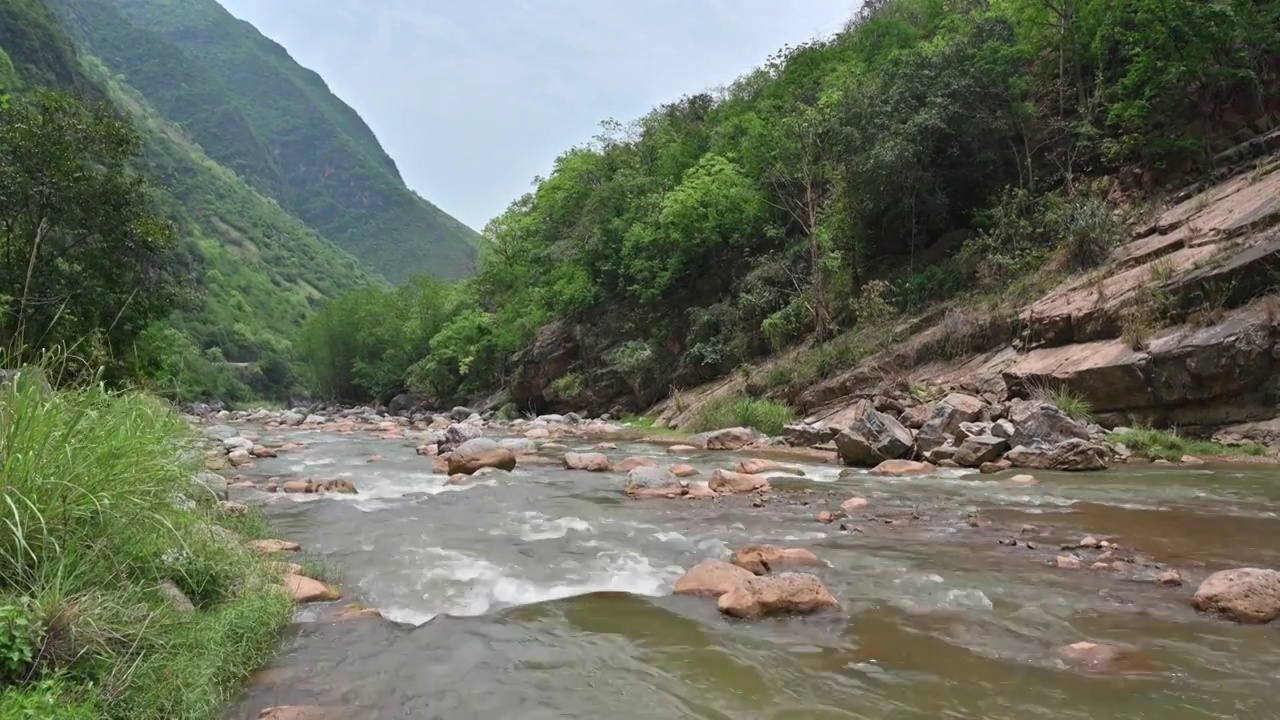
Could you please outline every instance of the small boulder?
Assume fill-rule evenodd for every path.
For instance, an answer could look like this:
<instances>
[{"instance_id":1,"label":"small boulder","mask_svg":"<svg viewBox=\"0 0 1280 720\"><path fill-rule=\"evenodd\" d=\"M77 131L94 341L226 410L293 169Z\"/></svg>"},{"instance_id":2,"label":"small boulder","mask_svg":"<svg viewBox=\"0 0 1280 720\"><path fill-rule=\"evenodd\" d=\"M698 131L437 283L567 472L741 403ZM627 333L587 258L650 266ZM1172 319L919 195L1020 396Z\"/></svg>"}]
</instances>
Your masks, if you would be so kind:
<instances>
[{"instance_id":1,"label":"small boulder","mask_svg":"<svg viewBox=\"0 0 1280 720\"><path fill-rule=\"evenodd\" d=\"M651 458L635 456L631 456L624 459L616 468L619 472L629 472L637 468L644 467L657 467L657 463Z\"/></svg>"},{"instance_id":2,"label":"small boulder","mask_svg":"<svg viewBox=\"0 0 1280 720\"><path fill-rule=\"evenodd\" d=\"M835 443L838 454L843 463L850 466L873 467L886 460L906 457L911 452L914 442L911 432L890 416L875 410L870 404L864 402L848 427L836 436Z\"/></svg>"},{"instance_id":3,"label":"small boulder","mask_svg":"<svg viewBox=\"0 0 1280 720\"><path fill-rule=\"evenodd\" d=\"M1165 570L1153 581L1158 585L1168 587L1177 587L1183 585L1183 579L1177 570Z\"/></svg>"},{"instance_id":4,"label":"small boulder","mask_svg":"<svg viewBox=\"0 0 1280 720\"><path fill-rule=\"evenodd\" d=\"M674 594L718 597L733 590L740 582L753 577L752 573L745 569L718 559L709 559L703 561L689 570L676 582L673 590Z\"/></svg>"},{"instance_id":5,"label":"small boulder","mask_svg":"<svg viewBox=\"0 0 1280 720\"><path fill-rule=\"evenodd\" d=\"M805 423L788 424L784 427L783 438L786 444L797 447L810 447L823 444L832 441L838 432L837 428L819 426Z\"/></svg>"},{"instance_id":6,"label":"small boulder","mask_svg":"<svg viewBox=\"0 0 1280 720\"><path fill-rule=\"evenodd\" d=\"M709 481L709 487L717 493L732 494L744 494L771 487L767 479L760 476L730 471L717 468L712 474Z\"/></svg>"},{"instance_id":7,"label":"small boulder","mask_svg":"<svg viewBox=\"0 0 1280 720\"><path fill-rule=\"evenodd\" d=\"M1011 446L1040 444L1052 446L1070 440L1090 440L1090 431L1088 425L1072 418L1056 406L1048 402L1020 400L1015 400L1010 404L1008 418L1015 430L1009 441Z\"/></svg>"},{"instance_id":8,"label":"small boulder","mask_svg":"<svg viewBox=\"0 0 1280 720\"><path fill-rule=\"evenodd\" d=\"M1080 559L1074 556L1066 555L1060 555L1055 558L1054 564L1058 569L1076 570L1081 569L1082 563Z\"/></svg>"},{"instance_id":9,"label":"small boulder","mask_svg":"<svg viewBox=\"0 0 1280 720\"><path fill-rule=\"evenodd\" d=\"M836 600L818 577L803 573L784 573L776 575L758 577L753 575L740 581L730 590L719 597L717 607L723 613L740 619L756 619L773 614L809 614L820 611L839 608Z\"/></svg>"},{"instance_id":10,"label":"small boulder","mask_svg":"<svg viewBox=\"0 0 1280 720\"><path fill-rule=\"evenodd\" d=\"M821 523L826 524L831 524L837 518L832 512L824 510L819 512L816 519Z\"/></svg>"},{"instance_id":11,"label":"small boulder","mask_svg":"<svg viewBox=\"0 0 1280 720\"><path fill-rule=\"evenodd\" d=\"M687 499L714 499L719 497L719 494L712 490L707 483L693 483L688 486L684 497Z\"/></svg>"},{"instance_id":12,"label":"small boulder","mask_svg":"<svg viewBox=\"0 0 1280 720\"><path fill-rule=\"evenodd\" d=\"M949 437L955 437L960 431L960 424L978 420L981 416L984 406L982 399L963 393L950 393L935 405L931 417L920 428L916 436L916 443L919 450L926 453L947 443Z\"/></svg>"},{"instance_id":13,"label":"small boulder","mask_svg":"<svg viewBox=\"0 0 1280 720\"><path fill-rule=\"evenodd\" d=\"M1016 484L1032 484L1038 482L1034 476L1027 474L1018 474L1009 478L1009 481Z\"/></svg>"},{"instance_id":14,"label":"small boulder","mask_svg":"<svg viewBox=\"0 0 1280 720\"><path fill-rule=\"evenodd\" d=\"M1254 568L1243 568L1216 572L1203 581L1194 595L1192 603L1195 608L1202 611L1221 615L1244 624L1264 624L1280 617L1280 571Z\"/></svg>"},{"instance_id":15,"label":"small boulder","mask_svg":"<svg viewBox=\"0 0 1280 720\"><path fill-rule=\"evenodd\" d=\"M763 459L745 459L739 464L738 472L747 474L782 473L800 476L804 476L805 472L801 469L796 467L786 465L775 461Z\"/></svg>"},{"instance_id":16,"label":"small boulder","mask_svg":"<svg viewBox=\"0 0 1280 720\"><path fill-rule=\"evenodd\" d=\"M275 539L259 539L251 542L249 546L259 553L264 554L268 554L280 552L298 552L302 549L299 543Z\"/></svg>"},{"instance_id":17,"label":"small boulder","mask_svg":"<svg viewBox=\"0 0 1280 720\"><path fill-rule=\"evenodd\" d=\"M679 478L684 478L696 476L700 474L698 470L690 465L689 464L678 464L672 465L670 469L671 474Z\"/></svg>"},{"instance_id":18,"label":"small boulder","mask_svg":"<svg viewBox=\"0 0 1280 720\"><path fill-rule=\"evenodd\" d=\"M450 452L448 459L448 473L452 475L457 473L470 474L484 467L495 467L509 472L516 467L516 458L513 452L489 438L474 438L463 443Z\"/></svg>"},{"instance_id":19,"label":"small boulder","mask_svg":"<svg viewBox=\"0 0 1280 720\"><path fill-rule=\"evenodd\" d=\"M296 494L309 493L313 492L313 486L311 481L307 480L291 480L283 483L279 489L286 493Z\"/></svg>"},{"instance_id":20,"label":"small boulder","mask_svg":"<svg viewBox=\"0 0 1280 720\"><path fill-rule=\"evenodd\" d=\"M456 423L460 423L470 418L474 413L471 409L464 406L455 406L450 413L450 418Z\"/></svg>"},{"instance_id":21,"label":"small boulder","mask_svg":"<svg viewBox=\"0 0 1280 720\"><path fill-rule=\"evenodd\" d=\"M1206 464L1206 461L1200 458L1190 455L1185 455L1180 458L1180 464L1188 466L1198 466Z\"/></svg>"},{"instance_id":22,"label":"small boulder","mask_svg":"<svg viewBox=\"0 0 1280 720\"><path fill-rule=\"evenodd\" d=\"M252 457L249 451L242 449L236 449L228 454L228 461L232 467L244 467L252 464Z\"/></svg>"},{"instance_id":23,"label":"small boulder","mask_svg":"<svg viewBox=\"0 0 1280 720\"><path fill-rule=\"evenodd\" d=\"M747 570L756 575L763 575L787 566L821 566L821 561L813 552L804 548L785 548L769 544L743 546L735 551L730 560L732 564Z\"/></svg>"},{"instance_id":24,"label":"small boulder","mask_svg":"<svg viewBox=\"0 0 1280 720\"><path fill-rule=\"evenodd\" d=\"M516 456L527 456L537 454L539 450L537 445L533 441L526 438L504 438L498 441L499 445L509 450Z\"/></svg>"},{"instance_id":25,"label":"small boulder","mask_svg":"<svg viewBox=\"0 0 1280 720\"><path fill-rule=\"evenodd\" d=\"M683 455L697 452L700 449L692 445L682 444L677 444L668 447L666 451L670 454L679 455Z\"/></svg>"},{"instance_id":26,"label":"small boulder","mask_svg":"<svg viewBox=\"0 0 1280 720\"><path fill-rule=\"evenodd\" d=\"M448 426L444 433L444 441L442 444L447 448L453 448L459 446L468 441L482 437L483 433L483 429L476 425L468 423L455 423Z\"/></svg>"},{"instance_id":27,"label":"small boulder","mask_svg":"<svg viewBox=\"0 0 1280 720\"><path fill-rule=\"evenodd\" d=\"M602 453L578 453L570 452L565 455L563 459L564 466L568 469L595 472L608 472L611 468L608 457Z\"/></svg>"},{"instance_id":28,"label":"small boulder","mask_svg":"<svg viewBox=\"0 0 1280 720\"><path fill-rule=\"evenodd\" d=\"M624 489L625 494L634 498L658 498L677 497L684 494L684 489L681 485L679 479L666 470L655 467L638 467L633 469L628 473Z\"/></svg>"},{"instance_id":29,"label":"small boulder","mask_svg":"<svg viewBox=\"0 0 1280 720\"><path fill-rule=\"evenodd\" d=\"M1104 446L1081 439L1069 439L1053 445L1019 445L1008 451L1005 457L1012 463L1013 467L1067 471L1092 471L1103 470L1108 467L1108 454Z\"/></svg>"},{"instance_id":30,"label":"small boulder","mask_svg":"<svg viewBox=\"0 0 1280 720\"><path fill-rule=\"evenodd\" d=\"M739 450L762 437L755 429L744 427L732 427L700 434L694 437L696 444L707 450L715 450L734 451Z\"/></svg>"},{"instance_id":31,"label":"small boulder","mask_svg":"<svg viewBox=\"0 0 1280 720\"><path fill-rule=\"evenodd\" d=\"M868 499L860 497L854 497L848 499L841 503L840 509L847 514L864 509L870 505Z\"/></svg>"},{"instance_id":32,"label":"small boulder","mask_svg":"<svg viewBox=\"0 0 1280 720\"><path fill-rule=\"evenodd\" d=\"M868 472L872 475L890 477L900 477L926 475L931 474L936 468L928 463L900 459L884 460Z\"/></svg>"},{"instance_id":33,"label":"small boulder","mask_svg":"<svg viewBox=\"0 0 1280 720\"><path fill-rule=\"evenodd\" d=\"M982 463L978 468L981 474L993 474L1005 471L1012 467L1012 462L1004 459Z\"/></svg>"},{"instance_id":34,"label":"small boulder","mask_svg":"<svg viewBox=\"0 0 1280 720\"><path fill-rule=\"evenodd\" d=\"M338 600L342 596L339 591L319 581L298 574L286 574L283 579L285 588L296 603L305 603Z\"/></svg>"}]
</instances>

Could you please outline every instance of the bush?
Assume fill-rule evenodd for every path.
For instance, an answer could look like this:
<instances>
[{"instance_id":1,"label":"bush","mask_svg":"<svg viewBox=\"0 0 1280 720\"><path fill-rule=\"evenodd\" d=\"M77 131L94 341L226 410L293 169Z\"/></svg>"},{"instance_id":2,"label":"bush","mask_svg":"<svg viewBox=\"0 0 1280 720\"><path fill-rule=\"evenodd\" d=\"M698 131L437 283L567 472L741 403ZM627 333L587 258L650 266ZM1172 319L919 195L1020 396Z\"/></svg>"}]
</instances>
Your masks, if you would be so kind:
<instances>
[{"instance_id":1,"label":"bush","mask_svg":"<svg viewBox=\"0 0 1280 720\"><path fill-rule=\"evenodd\" d=\"M702 432L737 426L750 427L769 436L776 436L781 434L785 425L793 421L796 416L791 408L784 404L772 400L743 397L726 397L710 401L699 412L691 429L697 432Z\"/></svg>"},{"instance_id":2,"label":"bush","mask_svg":"<svg viewBox=\"0 0 1280 720\"><path fill-rule=\"evenodd\" d=\"M7 629L0 638L6 676L0 678L0 717L58 718L104 717L134 720L215 717L245 675L266 661L291 614L291 604L260 557L215 531L215 523L247 537L262 529L258 517L222 517L209 495L193 491L192 479L202 456L187 424L169 409L145 395L110 393L100 385L49 393L33 382L17 382L0 389L0 576L0 604ZM159 588L167 582L178 586L198 609L188 614L173 608ZM36 651L18 678L11 671L24 661L22 626L13 619L25 617ZM43 708L57 705L60 714L43 713Z\"/></svg>"}]
</instances>

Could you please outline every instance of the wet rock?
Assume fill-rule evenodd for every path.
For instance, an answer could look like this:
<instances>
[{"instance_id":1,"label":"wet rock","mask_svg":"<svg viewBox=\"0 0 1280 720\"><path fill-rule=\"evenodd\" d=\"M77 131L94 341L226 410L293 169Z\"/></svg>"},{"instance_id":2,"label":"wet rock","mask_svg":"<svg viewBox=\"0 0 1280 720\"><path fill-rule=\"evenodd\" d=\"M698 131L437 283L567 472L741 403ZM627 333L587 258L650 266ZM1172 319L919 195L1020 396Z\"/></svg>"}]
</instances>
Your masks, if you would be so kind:
<instances>
[{"instance_id":1,"label":"wet rock","mask_svg":"<svg viewBox=\"0 0 1280 720\"><path fill-rule=\"evenodd\" d=\"M1188 466L1198 466L1206 464L1206 461L1200 458L1190 455L1185 455L1180 458L1180 464Z\"/></svg>"},{"instance_id":2,"label":"wet rock","mask_svg":"<svg viewBox=\"0 0 1280 720\"><path fill-rule=\"evenodd\" d=\"M350 481L338 479L338 480L321 481L313 483L311 491L317 493L356 494L358 491Z\"/></svg>"},{"instance_id":3,"label":"wet rock","mask_svg":"<svg viewBox=\"0 0 1280 720\"><path fill-rule=\"evenodd\" d=\"M257 720L339 720L339 715L331 710L316 706L276 706L262 710Z\"/></svg>"},{"instance_id":4,"label":"wet rock","mask_svg":"<svg viewBox=\"0 0 1280 720\"><path fill-rule=\"evenodd\" d=\"M869 474L877 476L896 477L927 475L935 471L935 467L929 463L898 459L883 461L870 470Z\"/></svg>"},{"instance_id":5,"label":"wet rock","mask_svg":"<svg viewBox=\"0 0 1280 720\"><path fill-rule=\"evenodd\" d=\"M948 442L948 443L924 452L924 456L927 461L935 465L941 465L944 463L951 463L951 466L959 466L954 462L954 458L959 448Z\"/></svg>"},{"instance_id":6,"label":"wet rock","mask_svg":"<svg viewBox=\"0 0 1280 720\"><path fill-rule=\"evenodd\" d=\"M697 452L699 448L691 445L683 444L675 444L677 445L672 445L667 448L667 452L670 454L679 455L683 455Z\"/></svg>"},{"instance_id":7,"label":"wet rock","mask_svg":"<svg viewBox=\"0 0 1280 720\"><path fill-rule=\"evenodd\" d=\"M694 436L695 443L706 450L715 450L734 451L739 450L763 437L754 428L738 427L733 427L704 433Z\"/></svg>"},{"instance_id":8,"label":"wet rock","mask_svg":"<svg viewBox=\"0 0 1280 720\"><path fill-rule=\"evenodd\" d=\"M1168 587L1175 587L1183 585L1183 578L1177 570L1166 570L1157 577L1154 582L1158 585Z\"/></svg>"},{"instance_id":9,"label":"wet rock","mask_svg":"<svg viewBox=\"0 0 1280 720\"><path fill-rule=\"evenodd\" d=\"M1020 535L1026 536L1029 535L1038 535L1040 532L1040 528L1031 524L1024 524L1020 529Z\"/></svg>"},{"instance_id":10,"label":"wet rock","mask_svg":"<svg viewBox=\"0 0 1280 720\"><path fill-rule=\"evenodd\" d=\"M837 518L832 512L824 510L818 513L817 518L818 521L824 524L831 524Z\"/></svg>"},{"instance_id":11,"label":"wet rock","mask_svg":"<svg viewBox=\"0 0 1280 720\"><path fill-rule=\"evenodd\" d=\"M775 461L763 459L746 459L741 462L737 472L748 474L761 474L770 472L791 474L798 476L804 476L805 472L800 468L783 464Z\"/></svg>"},{"instance_id":12,"label":"wet rock","mask_svg":"<svg viewBox=\"0 0 1280 720\"><path fill-rule=\"evenodd\" d=\"M259 553L264 554L269 554L281 552L298 552L302 549L298 543L294 542L277 539L259 539L251 542L250 547Z\"/></svg>"},{"instance_id":13,"label":"wet rock","mask_svg":"<svg viewBox=\"0 0 1280 720\"><path fill-rule=\"evenodd\" d=\"M685 478L695 476L700 474L697 469L687 464L676 464L671 466L670 473L679 478Z\"/></svg>"},{"instance_id":14,"label":"wet rock","mask_svg":"<svg viewBox=\"0 0 1280 720\"><path fill-rule=\"evenodd\" d=\"M1018 474L1009 478L1010 482L1018 484L1031 484L1037 482L1036 478L1034 476L1027 474Z\"/></svg>"},{"instance_id":15,"label":"wet rock","mask_svg":"<svg viewBox=\"0 0 1280 720\"><path fill-rule=\"evenodd\" d=\"M1108 465L1107 451L1102 445L1079 439L1071 439L1052 445L1037 445L1033 446L1019 445L1010 450L1005 456L1015 467L1067 471L1093 471L1106 469Z\"/></svg>"},{"instance_id":16,"label":"wet rock","mask_svg":"<svg viewBox=\"0 0 1280 720\"><path fill-rule=\"evenodd\" d=\"M236 450L240 450L251 451L255 444L253 441L238 435L227 438L222 441L223 448L229 453Z\"/></svg>"},{"instance_id":17,"label":"wet rock","mask_svg":"<svg viewBox=\"0 0 1280 720\"><path fill-rule=\"evenodd\" d=\"M720 495L710 488L708 483L693 483L688 486L684 497L688 499L715 499Z\"/></svg>"},{"instance_id":18,"label":"wet rock","mask_svg":"<svg viewBox=\"0 0 1280 720\"><path fill-rule=\"evenodd\" d=\"M308 480L291 480L283 483L280 488L283 492L295 494L308 493L313 492L312 483Z\"/></svg>"},{"instance_id":19,"label":"wet rock","mask_svg":"<svg viewBox=\"0 0 1280 720\"><path fill-rule=\"evenodd\" d=\"M455 423L448 426L444 433L444 439L443 446L451 449L455 447L459 446L468 441L482 437L483 433L483 429L476 425L468 423Z\"/></svg>"},{"instance_id":20,"label":"wet rock","mask_svg":"<svg viewBox=\"0 0 1280 720\"><path fill-rule=\"evenodd\" d=\"M730 591L720 595L717 606L722 613L741 619L755 619L774 614L806 614L839 608L836 600L818 577L803 573L784 573L770 576L752 576L740 581Z\"/></svg>"},{"instance_id":21,"label":"wet rock","mask_svg":"<svg viewBox=\"0 0 1280 720\"><path fill-rule=\"evenodd\" d=\"M743 494L769 488L769 483L767 479L757 475L752 475L720 469L716 469L712 474L709 481L709 487L717 493L732 494Z\"/></svg>"},{"instance_id":22,"label":"wet rock","mask_svg":"<svg viewBox=\"0 0 1280 720\"><path fill-rule=\"evenodd\" d=\"M596 445L595 448L600 451L607 450L618 450L616 443L610 442L601 442Z\"/></svg>"},{"instance_id":23,"label":"wet rock","mask_svg":"<svg viewBox=\"0 0 1280 720\"><path fill-rule=\"evenodd\" d=\"M353 604L345 607L337 613L324 618L325 622L334 623L339 623L360 620L380 620L384 617L380 611L374 608L367 608L357 604Z\"/></svg>"},{"instance_id":24,"label":"wet rock","mask_svg":"<svg viewBox=\"0 0 1280 720\"><path fill-rule=\"evenodd\" d=\"M616 469L622 472L629 472L634 469L644 467L653 468L657 467L657 463L651 458L635 456L631 456L619 463Z\"/></svg>"},{"instance_id":25,"label":"wet rock","mask_svg":"<svg viewBox=\"0 0 1280 720\"><path fill-rule=\"evenodd\" d=\"M1094 672L1144 672L1151 669L1151 663L1137 649L1082 641L1061 647L1057 651L1057 655L1068 664Z\"/></svg>"},{"instance_id":26,"label":"wet rock","mask_svg":"<svg viewBox=\"0 0 1280 720\"><path fill-rule=\"evenodd\" d=\"M509 472L516 467L516 458L513 452L489 438L474 438L463 443L451 451L448 457L448 471L450 475L459 473L470 474L484 467L495 467Z\"/></svg>"},{"instance_id":27,"label":"wet rock","mask_svg":"<svg viewBox=\"0 0 1280 720\"><path fill-rule=\"evenodd\" d=\"M859 510L864 509L869 506L869 502L866 498L858 497L854 497L848 499L841 503L840 508L844 513L849 514Z\"/></svg>"},{"instance_id":28,"label":"wet rock","mask_svg":"<svg viewBox=\"0 0 1280 720\"><path fill-rule=\"evenodd\" d=\"M420 456L433 457L439 454L439 446L433 443L431 444L425 444L417 446L415 450L416 454Z\"/></svg>"},{"instance_id":29,"label":"wet rock","mask_svg":"<svg viewBox=\"0 0 1280 720\"><path fill-rule=\"evenodd\" d=\"M735 551L731 558L730 563L747 570L756 575L763 575L787 566L819 566L823 564L812 551L804 548L783 548L776 545L763 544L745 546Z\"/></svg>"},{"instance_id":30,"label":"wet rock","mask_svg":"<svg viewBox=\"0 0 1280 720\"><path fill-rule=\"evenodd\" d=\"M366 459L366 463L374 463L381 462L385 459L382 456L375 454Z\"/></svg>"},{"instance_id":31,"label":"wet rock","mask_svg":"<svg viewBox=\"0 0 1280 720\"><path fill-rule=\"evenodd\" d=\"M718 559L709 559L703 561L686 572L674 585L673 593L680 595L692 595L718 597L733 590L739 583L754 577L750 571Z\"/></svg>"},{"instance_id":32,"label":"wet rock","mask_svg":"<svg viewBox=\"0 0 1280 720\"><path fill-rule=\"evenodd\" d=\"M341 593L335 589L317 580L296 574L286 574L283 579L284 587L296 603L305 603L329 601L341 598Z\"/></svg>"},{"instance_id":33,"label":"wet rock","mask_svg":"<svg viewBox=\"0 0 1280 720\"><path fill-rule=\"evenodd\" d=\"M1005 471L1012 467L1012 462L1007 460L1001 459L1001 460L982 463L979 467L980 474L993 474Z\"/></svg>"},{"instance_id":34,"label":"wet rock","mask_svg":"<svg viewBox=\"0 0 1280 720\"><path fill-rule=\"evenodd\" d=\"M978 435L967 438L963 441L952 459L962 467L976 468L986 463L998 461L1009 448L1008 440L990 435Z\"/></svg>"},{"instance_id":35,"label":"wet rock","mask_svg":"<svg viewBox=\"0 0 1280 720\"><path fill-rule=\"evenodd\" d=\"M959 433L961 424L978 420L985 406L981 399L964 393L950 393L935 405L932 416L921 427L916 436L916 445L922 453L942 446L947 443L949 437L954 437Z\"/></svg>"},{"instance_id":36,"label":"wet rock","mask_svg":"<svg viewBox=\"0 0 1280 720\"><path fill-rule=\"evenodd\" d=\"M236 436L240 433L234 428L227 425L214 425L205 430L205 435L211 439L222 441Z\"/></svg>"},{"instance_id":37,"label":"wet rock","mask_svg":"<svg viewBox=\"0 0 1280 720\"><path fill-rule=\"evenodd\" d=\"M455 406L450 412L449 417L456 423L460 423L470 418L474 413L471 409L464 406Z\"/></svg>"},{"instance_id":38,"label":"wet rock","mask_svg":"<svg viewBox=\"0 0 1280 720\"><path fill-rule=\"evenodd\" d=\"M638 467L631 470L627 475L624 491L628 496L636 498L650 498L677 497L684 494L684 489L681 485L678 478L666 470L655 467Z\"/></svg>"},{"instance_id":39,"label":"wet rock","mask_svg":"<svg viewBox=\"0 0 1280 720\"><path fill-rule=\"evenodd\" d=\"M544 442L539 447L540 452L546 453L565 452L569 451L569 447L563 444L551 442Z\"/></svg>"},{"instance_id":40,"label":"wet rock","mask_svg":"<svg viewBox=\"0 0 1280 720\"><path fill-rule=\"evenodd\" d=\"M1090 440L1090 433L1087 425L1072 418L1060 409L1051 403L1039 401L1015 400L1010 404L1008 418L1015 428L1013 436L1009 438L1010 444L1015 446L1022 445L1029 446L1040 444L1052 446L1071 440Z\"/></svg>"},{"instance_id":41,"label":"wet rock","mask_svg":"<svg viewBox=\"0 0 1280 720\"><path fill-rule=\"evenodd\" d=\"M1080 559L1076 557L1068 555L1059 555L1054 559L1054 564L1058 569L1076 570L1081 569L1082 563Z\"/></svg>"},{"instance_id":42,"label":"wet rock","mask_svg":"<svg viewBox=\"0 0 1280 720\"><path fill-rule=\"evenodd\" d=\"M605 472L611 469L608 457L602 453L578 453L570 452L565 455L563 460L564 466L568 469L595 472Z\"/></svg>"},{"instance_id":43,"label":"wet rock","mask_svg":"<svg viewBox=\"0 0 1280 720\"><path fill-rule=\"evenodd\" d=\"M551 433L545 428L538 427L540 428L532 428L524 433L524 437L528 439L545 439L551 437Z\"/></svg>"},{"instance_id":44,"label":"wet rock","mask_svg":"<svg viewBox=\"0 0 1280 720\"><path fill-rule=\"evenodd\" d=\"M290 411L283 414L280 418L280 422L282 425L294 427L301 425L305 422L306 416L301 413L294 411Z\"/></svg>"},{"instance_id":45,"label":"wet rock","mask_svg":"<svg viewBox=\"0 0 1280 720\"><path fill-rule=\"evenodd\" d=\"M1192 603L1197 610L1221 615L1244 624L1259 624L1271 622L1280 616L1280 571L1254 568L1245 568L1216 572L1203 581L1194 595Z\"/></svg>"},{"instance_id":46,"label":"wet rock","mask_svg":"<svg viewBox=\"0 0 1280 720\"><path fill-rule=\"evenodd\" d=\"M865 401L857 411L850 425L836 436L835 443L838 454L843 463L850 466L873 467L886 460L904 458L913 450L913 440L911 432L890 416L875 410Z\"/></svg>"},{"instance_id":47,"label":"wet rock","mask_svg":"<svg viewBox=\"0 0 1280 720\"><path fill-rule=\"evenodd\" d=\"M248 451L243 449L236 449L229 453L227 457L228 461L232 467L244 467L252 465L252 457Z\"/></svg>"},{"instance_id":48,"label":"wet rock","mask_svg":"<svg viewBox=\"0 0 1280 720\"><path fill-rule=\"evenodd\" d=\"M823 444L832 441L838 432L837 428L827 427L804 423L789 424L784 427L783 438L787 444L798 447L810 447Z\"/></svg>"},{"instance_id":49,"label":"wet rock","mask_svg":"<svg viewBox=\"0 0 1280 720\"><path fill-rule=\"evenodd\" d=\"M509 450L516 456L525 456L537 454L539 450L538 446L531 440L524 438L504 438L498 441L499 445Z\"/></svg>"}]
</instances>

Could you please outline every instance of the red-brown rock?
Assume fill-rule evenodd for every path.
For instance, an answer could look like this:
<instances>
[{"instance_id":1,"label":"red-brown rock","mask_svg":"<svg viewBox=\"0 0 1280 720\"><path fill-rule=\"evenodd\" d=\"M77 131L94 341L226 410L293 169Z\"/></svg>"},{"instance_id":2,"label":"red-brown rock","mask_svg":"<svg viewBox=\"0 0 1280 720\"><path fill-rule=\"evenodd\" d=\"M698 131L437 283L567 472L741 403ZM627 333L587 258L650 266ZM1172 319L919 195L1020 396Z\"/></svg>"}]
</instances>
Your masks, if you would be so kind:
<instances>
[{"instance_id":1,"label":"red-brown rock","mask_svg":"<svg viewBox=\"0 0 1280 720\"><path fill-rule=\"evenodd\" d=\"M741 582L754 576L748 570L717 559L709 559L703 561L689 570L676 582L673 593L717 597L731 591Z\"/></svg>"},{"instance_id":2,"label":"red-brown rock","mask_svg":"<svg viewBox=\"0 0 1280 720\"><path fill-rule=\"evenodd\" d=\"M754 575L741 581L729 591L720 596L717 605L721 612L734 617L745 619L754 619L775 614L807 614L839 607L838 603L819 578L811 574L799 573L785 573L776 575L758 577Z\"/></svg>"},{"instance_id":3,"label":"red-brown rock","mask_svg":"<svg viewBox=\"0 0 1280 720\"><path fill-rule=\"evenodd\" d=\"M730 562L757 575L763 575L787 566L821 566L821 561L813 552L804 548L784 548L769 544L743 546L735 551Z\"/></svg>"}]
</instances>

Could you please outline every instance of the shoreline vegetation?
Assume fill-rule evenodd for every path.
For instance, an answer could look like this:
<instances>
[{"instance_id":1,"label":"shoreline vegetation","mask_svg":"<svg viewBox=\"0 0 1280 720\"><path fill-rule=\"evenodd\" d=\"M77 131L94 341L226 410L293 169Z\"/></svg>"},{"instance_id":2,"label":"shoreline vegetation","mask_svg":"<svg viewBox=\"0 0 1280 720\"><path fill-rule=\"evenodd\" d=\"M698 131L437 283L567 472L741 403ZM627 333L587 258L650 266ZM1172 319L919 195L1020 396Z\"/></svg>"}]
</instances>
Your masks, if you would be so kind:
<instances>
[{"instance_id":1,"label":"shoreline vegetation","mask_svg":"<svg viewBox=\"0 0 1280 720\"><path fill-rule=\"evenodd\" d=\"M51 391L34 372L23 372L0 387L0 718L54 720L203 720L217 716L240 689L241 681L271 658L294 605L282 587L279 571L245 542L265 535L266 525L257 512L223 503L196 479L205 459L195 429L162 401L139 393L110 391L98 383Z\"/></svg>"}]
</instances>

